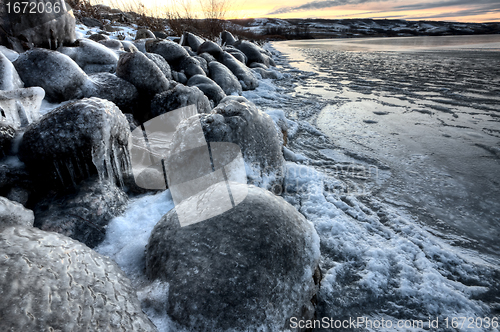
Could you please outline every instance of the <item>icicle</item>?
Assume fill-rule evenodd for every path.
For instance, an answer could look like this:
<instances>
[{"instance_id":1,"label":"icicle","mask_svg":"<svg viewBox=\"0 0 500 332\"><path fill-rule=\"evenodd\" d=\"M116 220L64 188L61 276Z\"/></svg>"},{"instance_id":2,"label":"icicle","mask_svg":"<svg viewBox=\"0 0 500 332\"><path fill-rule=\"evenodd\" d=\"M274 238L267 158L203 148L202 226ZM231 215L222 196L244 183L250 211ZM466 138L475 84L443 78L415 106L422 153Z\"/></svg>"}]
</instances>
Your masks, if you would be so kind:
<instances>
[{"instance_id":1,"label":"icicle","mask_svg":"<svg viewBox=\"0 0 500 332\"><path fill-rule=\"evenodd\" d=\"M98 173L99 179L102 182L105 178L105 168L103 155L101 151L93 146L92 149L92 161L96 168Z\"/></svg>"},{"instance_id":2,"label":"icicle","mask_svg":"<svg viewBox=\"0 0 500 332\"><path fill-rule=\"evenodd\" d=\"M78 186L76 184L74 170L74 168L70 158L66 163L64 163L67 169L72 183L74 187Z\"/></svg>"},{"instance_id":3,"label":"icicle","mask_svg":"<svg viewBox=\"0 0 500 332\"><path fill-rule=\"evenodd\" d=\"M63 178L59 169L58 162L57 160L54 160L53 163L55 169L60 181L63 186L64 186L64 182Z\"/></svg>"},{"instance_id":4,"label":"icicle","mask_svg":"<svg viewBox=\"0 0 500 332\"><path fill-rule=\"evenodd\" d=\"M82 178L86 177L85 176L84 172L81 166L79 157L77 152L74 157L75 159L76 166L78 171L78 173L77 175L79 179Z\"/></svg>"},{"instance_id":5,"label":"icicle","mask_svg":"<svg viewBox=\"0 0 500 332\"><path fill-rule=\"evenodd\" d=\"M116 175L118 178L120 185L121 188L124 188L123 175L121 171L120 159L118 158L117 149L114 143L112 143L112 148L111 146L113 153L113 158L115 169Z\"/></svg>"},{"instance_id":6,"label":"icicle","mask_svg":"<svg viewBox=\"0 0 500 332\"><path fill-rule=\"evenodd\" d=\"M52 50L52 47L51 38L48 39L49 49Z\"/></svg>"}]
</instances>

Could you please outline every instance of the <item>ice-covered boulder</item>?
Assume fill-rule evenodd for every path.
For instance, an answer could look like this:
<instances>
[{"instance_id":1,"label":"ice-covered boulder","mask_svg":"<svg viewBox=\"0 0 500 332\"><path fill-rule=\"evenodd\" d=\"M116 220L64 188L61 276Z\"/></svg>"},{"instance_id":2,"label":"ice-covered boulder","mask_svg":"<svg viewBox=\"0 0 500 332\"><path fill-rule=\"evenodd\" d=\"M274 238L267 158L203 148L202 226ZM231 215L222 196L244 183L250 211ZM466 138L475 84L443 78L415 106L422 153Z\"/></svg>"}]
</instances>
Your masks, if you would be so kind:
<instances>
[{"instance_id":1,"label":"ice-covered boulder","mask_svg":"<svg viewBox=\"0 0 500 332\"><path fill-rule=\"evenodd\" d=\"M172 76L171 69L168 63L163 57L158 54L152 53L145 53L146 56L156 64L163 73L168 80L172 80Z\"/></svg>"},{"instance_id":2,"label":"ice-covered boulder","mask_svg":"<svg viewBox=\"0 0 500 332\"><path fill-rule=\"evenodd\" d=\"M64 44L71 44L75 39L75 19L71 9L64 1L54 0L45 0L42 8L37 1L30 1L29 6L25 13L23 3L20 3L20 10L16 11L14 7L16 2L10 1L11 9L7 10L7 2L1 2L4 4L0 10L0 20L2 29L0 29L0 44L7 45L21 53L23 49L35 47L41 47L54 49ZM31 3L39 6L32 11Z\"/></svg>"},{"instance_id":3,"label":"ice-covered boulder","mask_svg":"<svg viewBox=\"0 0 500 332\"><path fill-rule=\"evenodd\" d=\"M195 105L197 109L198 113L209 113L211 109L209 100L198 87L189 87L179 84L175 88L162 93L155 96L151 103L151 112L152 116L157 116L179 108L191 105Z\"/></svg>"},{"instance_id":4,"label":"ice-covered boulder","mask_svg":"<svg viewBox=\"0 0 500 332\"><path fill-rule=\"evenodd\" d=\"M238 60L244 64L246 64L248 63L248 59L245 54L241 51L235 48L235 47L230 46L228 47L224 47L224 50L232 55Z\"/></svg>"},{"instance_id":5,"label":"ice-covered boulder","mask_svg":"<svg viewBox=\"0 0 500 332\"><path fill-rule=\"evenodd\" d=\"M176 67L177 71L182 72L189 78L195 75L201 75L206 76L206 75L200 64L200 63L196 58L189 56L190 57L186 57L179 61L179 63Z\"/></svg>"},{"instance_id":6,"label":"ice-covered boulder","mask_svg":"<svg viewBox=\"0 0 500 332\"><path fill-rule=\"evenodd\" d=\"M207 64L212 62L214 61L218 61L210 54L205 52L203 53L198 53L198 56L201 57L207 61Z\"/></svg>"},{"instance_id":7,"label":"ice-covered boulder","mask_svg":"<svg viewBox=\"0 0 500 332\"><path fill-rule=\"evenodd\" d=\"M139 95L136 87L132 84L125 80L116 76L116 75L109 73L97 73L89 76L88 82L85 86L83 94L85 98L95 97L108 100L115 104L124 112L131 112Z\"/></svg>"},{"instance_id":8,"label":"ice-covered boulder","mask_svg":"<svg viewBox=\"0 0 500 332\"><path fill-rule=\"evenodd\" d=\"M212 41L205 41L205 42L201 44L198 48L197 53L200 54L204 53L208 53L217 58L220 56L223 51L219 45Z\"/></svg>"},{"instance_id":9,"label":"ice-covered boulder","mask_svg":"<svg viewBox=\"0 0 500 332\"><path fill-rule=\"evenodd\" d=\"M47 232L31 227L14 226L6 228L0 232L0 292L2 296L0 303L0 311L2 315L0 322L0 331L137 331L154 332L156 328L142 311L136 292L130 281L115 263L108 258L99 254L80 243L57 233Z\"/></svg>"},{"instance_id":10,"label":"ice-covered boulder","mask_svg":"<svg viewBox=\"0 0 500 332\"><path fill-rule=\"evenodd\" d=\"M203 75L195 75L190 78L187 83L188 86L195 86L199 88L209 99L209 100L213 101L214 105L218 105L221 100L226 97L226 95L219 85L215 82L209 78Z\"/></svg>"},{"instance_id":11,"label":"ice-covered boulder","mask_svg":"<svg viewBox=\"0 0 500 332\"><path fill-rule=\"evenodd\" d=\"M201 67L207 76L209 75L208 64L208 62L202 57L197 55L192 58L197 59Z\"/></svg>"},{"instance_id":12,"label":"ice-covered boulder","mask_svg":"<svg viewBox=\"0 0 500 332\"><path fill-rule=\"evenodd\" d=\"M40 115L39 111L43 100L45 96L45 91L39 87L29 87L31 88L26 88L4 91L0 90L0 108L1 110L0 119L3 118L17 127L23 127L39 119Z\"/></svg>"},{"instance_id":13,"label":"ice-covered boulder","mask_svg":"<svg viewBox=\"0 0 500 332\"><path fill-rule=\"evenodd\" d=\"M186 75L182 72L177 72L179 71L172 70L172 77L174 81L185 85L186 84L188 79L187 79Z\"/></svg>"},{"instance_id":14,"label":"ice-covered boulder","mask_svg":"<svg viewBox=\"0 0 500 332\"><path fill-rule=\"evenodd\" d=\"M19 57L19 53L6 47L2 45L0 45L0 53L2 53L9 61L14 62Z\"/></svg>"},{"instance_id":15,"label":"ice-covered boulder","mask_svg":"<svg viewBox=\"0 0 500 332\"><path fill-rule=\"evenodd\" d=\"M128 41L124 41L126 40L122 41L121 42L121 43L125 51L128 52L134 53L135 52L139 52L139 51L135 45L132 42Z\"/></svg>"},{"instance_id":16,"label":"ice-covered boulder","mask_svg":"<svg viewBox=\"0 0 500 332\"><path fill-rule=\"evenodd\" d=\"M241 95L242 91L241 85L236 76L224 65L216 61L213 61L208 64L210 74L210 78L216 82L222 89L228 95L235 93Z\"/></svg>"},{"instance_id":17,"label":"ice-covered boulder","mask_svg":"<svg viewBox=\"0 0 500 332\"><path fill-rule=\"evenodd\" d=\"M274 192L280 192L283 181L283 172L284 162L280 140L273 121L270 116L260 110L252 103L248 101L243 97L228 96L223 100L212 110L211 114L204 115L201 120L206 139L210 142L231 142L239 145L247 166L247 175L250 183L265 188Z\"/></svg>"},{"instance_id":18,"label":"ice-covered boulder","mask_svg":"<svg viewBox=\"0 0 500 332\"><path fill-rule=\"evenodd\" d=\"M114 72L118 61L118 57L115 52L105 46L100 42L96 42L86 39L80 39L75 42L75 47L60 47L58 51L68 56L72 59L88 74L102 72Z\"/></svg>"},{"instance_id":19,"label":"ice-covered boulder","mask_svg":"<svg viewBox=\"0 0 500 332\"><path fill-rule=\"evenodd\" d=\"M110 40L109 36L106 35L101 33L94 33L88 37L88 39L93 41L98 42L102 40Z\"/></svg>"},{"instance_id":20,"label":"ice-covered boulder","mask_svg":"<svg viewBox=\"0 0 500 332\"><path fill-rule=\"evenodd\" d=\"M128 201L127 195L119 188L112 183L105 181L95 181L95 179L91 179L83 182L79 187L77 193L61 197L52 197L46 198L37 204L34 210L35 216L34 226L46 231L51 231L59 233L81 242L92 248L99 244L105 237L107 225L111 219L123 213Z\"/></svg>"},{"instance_id":21,"label":"ice-covered boulder","mask_svg":"<svg viewBox=\"0 0 500 332\"><path fill-rule=\"evenodd\" d=\"M178 44L169 40L148 40L145 44L145 49L146 47L147 52L159 54L171 65L175 64L182 59L189 56L189 55L185 48Z\"/></svg>"},{"instance_id":22,"label":"ice-covered boulder","mask_svg":"<svg viewBox=\"0 0 500 332\"><path fill-rule=\"evenodd\" d=\"M250 69L255 73L258 74L261 78L266 79L277 79L281 76L276 72L271 70L268 70L258 67Z\"/></svg>"},{"instance_id":23,"label":"ice-covered boulder","mask_svg":"<svg viewBox=\"0 0 500 332\"><path fill-rule=\"evenodd\" d=\"M193 52L197 52L198 49L200 45L204 43L204 39L189 32L184 32L182 37L180 43L183 46L189 46L192 50Z\"/></svg>"},{"instance_id":24,"label":"ice-covered boulder","mask_svg":"<svg viewBox=\"0 0 500 332\"><path fill-rule=\"evenodd\" d=\"M14 138L16 133L14 127L7 122L5 121L0 121L0 159L6 156L10 151L12 144L12 142Z\"/></svg>"},{"instance_id":25,"label":"ice-covered boulder","mask_svg":"<svg viewBox=\"0 0 500 332\"><path fill-rule=\"evenodd\" d=\"M95 98L88 98L66 104L43 116L40 121L29 126L24 135L19 150L19 159L25 163L28 170L35 180L42 183L39 188L70 187L76 187L77 183L95 174L99 175L100 179L106 179L121 183L130 170L130 159L128 153L128 142L130 134L129 124L121 111L112 103L106 100Z\"/></svg>"},{"instance_id":26,"label":"ice-covered boulder","mask_svg":"<svg viewBox=\"0 0 500 332\"><path fill-rule=\"evenodd\" d=\"M196 51L195 53L191 48L192 47L187 46L183 46L186 50L190 56L194 56L196 55Z\"/></svg>"},{"instance_id":27,"label":"ice-covered boulder","mask_svg":"<svg viewBox=\"0 0 500 332\"><path fill-rule=\"evenodd\" d=\"M163 302L166 309L160 307L155 309L165 310L172 319L190 331L285 331L289 326L290 318L311 319L314 315L314 308L311 301L317 292L314 276L318 266L319 256L319 238L313 226L294 208L282 199L263 189L243 184L232 184L231 189L233 197L244 195L244 200L228 211L204 221L181 227L177 211L185 204L193 204L188 200L181 203L164 216L153 229L146 250L146 272L149 278L169 282L168 299L166 294ZM210 196L215 205L219 202L217 194ZM192 197L195 201L205 199L202 192L199 197ZM226 183L215 184L225 190Z\"/></svg>"},{"instance_id":28,"label":"ice-covered boulder","mask_svg":"<svg viewBox=\"0 0 500 332\"><path fill-rule=\"evenodd\" d=\"M156 41L156 39L148 38L146 39L141 39L133 41L134 46L141 52L144 53L146 53L146 49L145 44L148 42L152 41Z\"/></svg>"},{"instance_id":29,"label":"ice-covered boulder","mask_svg":"<svg viewBox=\"0 0 500 332\"><path fill-rule=\"evenodd\" d=\"M257 45L248 41L242 40L238 40L233 46L241 51L245 54L248 59L248 63L256 62L265 64L267 66L275 66L275 64L271 57L267 53L266 51Z\"/></svg>"},{"instance_id":30,"label":"ice-covered boulder","mask_svg":"<svg viewBox=\"0 0 500 332\"><path fill-rule=\"evenodd\" d=\"M38 48L23 52L13 64L26 87L31 87L38 86L43 88L45 92L45 98L50 102L60 102L68 100L81 98L83 96L82 89L88 78L84 71L69 57L59 52L42 49Z\"/></svg>"},{"instance_id":31,"label":"ice-covered boulder","mask_svg":"<svg viewBox=\"0 0 500 332\"><path fill-rule=\"evenodd\" d=\"M168 80L158 66L143 53L137 52L139 53L125 53L121 55L116 70L116 75L121 78L133 84L139 91L142 94L153 96L169 89L170 85Z\"/></svg>"},{"instance_id":32,"label":"ice-covered boulder","mask_svg":"<svg viewBox=\"0 0 500 332\"><path fill-rule=\"evenodd\" d=\"M24 83L21 80L14 66L8 58L0 51L0 90L10 90L22 88L24 87Z\"/></svg>"},{"instance_id":33,"label":"ice-covered boulder","mask_svg":"<svg viewBox=\"0 0 500 332\"><path fill-rule=\"evenodd\" d=\"M227 31L223 31L221 34L221 38L223 46L224 45L232 45L237 42L237 40L231 33Z\"/></svg>"},{"instance_id":34,"label":"ice-covered boulder","mask_svg":"<svg viewBox=\"0 0 500 332\"><path fill-rule=\"evenodd\" d=\"M257 79L253 73L246 65L242 63L238 60L232 55L225 51L221 56L221 62L228 68L229 68L238 79L239 80L243 90L253 90L258 87L259 84Z\"/></svg>"},{"instance_id":35,"label":"ice-covered boulder","mask_svg":"<svg viewBox=\"0 0 500 332\"><path fill-rule=\"evenodd\" d=\"M110 39L106 40L103 40L99 41L99 44L101 44L110 49L116 52L117 51L125 51L124 47L121 41L119 40Z\"/></svg>"},{"instance_id":36,"label":"ice-covered boulder","mask_svg":"<svg viewBox=\"0 0 500 332\"><path fill-rule=\"evenodd\" d=\"M148 38L156 38L156 36L150 30L146 29L138 29L136 33L135 41L136 40Z\"/></svg>"},{"instance_id":37,"label":"ice-covered boulder","mask_svg":"<svg viewBox=\"0 0 500 332\"><path fill-rule=\"evenodd\" d=\"M33 211L27 209L22 205L16 202L11 201L6 198L0 196L0 231L7 227L16 226L32 227L34 222L34 216Z\"/></svg>"}]
</instances>

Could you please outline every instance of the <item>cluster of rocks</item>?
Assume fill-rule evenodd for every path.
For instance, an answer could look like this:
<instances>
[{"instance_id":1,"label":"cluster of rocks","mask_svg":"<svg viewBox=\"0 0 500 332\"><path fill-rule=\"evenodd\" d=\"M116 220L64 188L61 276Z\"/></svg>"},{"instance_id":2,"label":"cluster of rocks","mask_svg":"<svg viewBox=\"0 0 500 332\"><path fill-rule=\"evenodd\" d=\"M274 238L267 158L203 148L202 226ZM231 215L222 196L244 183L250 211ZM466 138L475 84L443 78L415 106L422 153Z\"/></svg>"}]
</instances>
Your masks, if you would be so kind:
<instances>
[{"instance_id":1,"label":"cluster of rocks","mask_svg":"<svg viewBox=\"0 0 500 332\"><path fill-rule=\"evenodd\" d=\"M313 318L313 301L318 285L314 278L319 261L319 240L313 226L287 202L267 191L282 184L284 162L281 141L272 119L241 95L242 91L257 88L260 78L275 78L274 63L268 52L251 42L238 40L227 31L221 35L221 45L186 32L178 42L155 37L151 32L139 31L134 42L111 40L101 34L75 41L71 12L64 11L55 18L42 17L38 23L24 22L34 31L7 29L6 45L16 49L31 48L20 53L1 47L0 55L0 196L0 266L2 302L0 310L6 314L0 325L5 330L129 330L152 331L156 328L143 313L130 282L113 262L91 250L104 239L108 221L125 210L129 193L140 191L135 184L130 155L133 142L131 130L162 115L194 104L199 114L178 124L186 131L173 136L181 137L194 122L201 128L206 142L227 142L237 145L246 164L250 166L247 183L232 185L233 196L244 191L243 200L230 210L200 223L180 228L177 211L188 202L182 202L159 222L153 231L147 247L146 272L150 279L169 282L170 290L164 297L163 310L182 327L197 331L246 329L250 326L270 330L287 330L290 317ZM61 105L43 116L39 112L43 100ZM36 38L39 29L52 29L49 45ZM8 16L13 28L16 17ZM194 195L190 200L205 199Z\"/></svg>"}]
</instances>

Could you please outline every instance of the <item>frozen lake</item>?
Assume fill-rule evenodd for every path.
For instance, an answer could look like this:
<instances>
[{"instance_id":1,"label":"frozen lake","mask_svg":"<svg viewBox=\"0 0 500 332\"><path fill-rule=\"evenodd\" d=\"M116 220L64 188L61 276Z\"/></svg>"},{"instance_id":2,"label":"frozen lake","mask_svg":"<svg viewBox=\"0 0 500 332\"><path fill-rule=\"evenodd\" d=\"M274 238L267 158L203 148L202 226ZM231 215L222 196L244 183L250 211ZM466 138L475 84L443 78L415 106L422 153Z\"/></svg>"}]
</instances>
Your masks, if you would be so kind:
<instances>
[{"instance_id":1,"label":"frozen lake","mask_svg":"<svg viewBox=\"0 0 500 332\"><path fill-rule=\"evenodd\" d=\"M417 217L418 222L429 227L432 232L454 245L478 251L498 258L500 229L500 119L500 35L472 36L419 37L298 41L277 42L272 45L288 57L290 63L298 69L313 72L305 82L295 87L296 96L308 96L325 100L326 106L317 110L314 122L317 128L330 137L335 144L355 154L366 156L379 170L375 179L365 184L373 195ZM331 158L335 158L335 151L323 151Z\"/></svg>"}]
</instances>

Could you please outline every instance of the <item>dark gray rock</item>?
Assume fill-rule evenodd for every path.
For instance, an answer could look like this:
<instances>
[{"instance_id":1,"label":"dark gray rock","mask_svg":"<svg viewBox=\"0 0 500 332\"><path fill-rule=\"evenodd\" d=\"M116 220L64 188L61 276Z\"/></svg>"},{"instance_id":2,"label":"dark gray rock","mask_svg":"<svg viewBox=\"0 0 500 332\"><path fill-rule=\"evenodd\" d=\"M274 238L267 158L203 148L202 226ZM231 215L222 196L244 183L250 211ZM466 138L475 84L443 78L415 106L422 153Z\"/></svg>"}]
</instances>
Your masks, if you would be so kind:
<instances>
[{"instance_id":1,"label":"dark gray rock","mask_svg":"<svg viewBox=\"0 0 500 332\"><path fill-rule=\"evenodd\" d=\"M163 57L158 54L152 53L145 53L146 56L155 63L158 67L163 73L168 80L172 80L172 76L171 69L168 63Z\"/></svg>"},{"instance_id":2,"label":"dark gray rock","mask_svg":"<svg viewBox=\"0 0 500 332\"><path fill-rule=\"evenodd\" d=\"M210 142L231 142L239 145L244 159L247 164L247 174L249 183L277 192L281 189L283 181L283 172L284 162L280 140L273 121L270 116L260 110L252 103L248 101L243 97L236 97L230 96L221 101L212 111L210 115L204 115L201 120L206 139Z\"/></svg>"},{"instance_id":3,"label":"dark gray rock","mask_svg":"<svg viewBox=\"0 0 500 332\"><path fill-rule=\"evenodd\" d=\"M122 183L124 178L130 173L130 159L128 153L128 142L130 134L129 124L120 110L112 103L106 100L95 98L89 98L65 104L42 117L39 122L29 126L24 135L19 150L19 159L24 162L28 170L35 180L41 183L40 188L76 187L77 183L96 174L101 178Z\"/></svg>"},{"instance_id":4,"label":"dark gray rock","mask_svg":"<svg viewBox=\"0 0 500 332\"><path fill-rule=\"evenodd\" d=\"M172 77L174 81L184 85L186 84L188 79L187 78L185 74L181 72L179 72L172 70Z\"/></svg>"},{"instance_id":5,"label":"dark gray rock","mask_svg":"<svg viewBox=\"0 0 500 332\"><path fill-rule=\"evenodd\" d=\"M24 87L24 83L21 80L14 66L4 54L0 51L0 90L10 90L22 88Z\"/></svg>"},{"instance_id":6,"label":"dark gray rock","mask_svg":"<svg viewBox=\"0 0 500 332\"><path fill-rule=\"evenodd\" d=\"M163 217L153 229L146 250L146 272L149 278L169 282L168 300L165 295L166 311L172 319L190 331L281 331L288 330L290 318L312 319L314 315L313 299L318 289L313 277L318 266L319 256L319 238L313 226L294 208L282 199L263 189L242 184L232 184L231 189L232 195L244 197L242 201L230 210L204 221L181 227L177 211L206 197L206 192L182 202ZM226 184L220 183L209 188L214 205L220 202L217 186L224 191Z\"/></svg>"},{"instance_id":7,"label":"dark gray rock","mask_svg":"<svg viewBox=\"0 0 500 332\"><path fill-rule=\"evenodd\" d=\"M229 53L231 54L238 60L244 64L247 64L248 60L245 54L239 50L233 47L225 47L224 50Z\"/></svg>"},{"instance_id":8,"label":"dark gray rock","mask_svg":"<svg viewBox=\"0 0 500 332\"><path fill-rule=\"evenodd\" d=\"M154 36L158 39L166 39L168 38L168 34L163 31L153 31Z\"/></svg>"},{"instance_id":9,"label":"dark gray rock","mask_svg":"<svg viewBox=\"0 0 500 332\"><path fill-rule=\"evenodd\" d=\"M197 53L200 54L204 53L208 53L216 58L220 56L223 51L220 46L215 43L212 41L206 41L200 45L197 50Z\"/></svg>"},{"instance_id":10,"label":"dark gray rock","mask_svg":"<svg viewBox=\"0 0 500 332\"><path fill-rule=\"evenodd\" d=\"M169 89L169 82L165 75L155 63L142 53L138 52L139 53L125 53L121 55L117 66L116 75L133 84L139 91L142 94L153 96Z\"/></svg>"},{"instance_id":11,"label":"dark gray rock","mask_svg":"<svg viewBox=\"0 0 500 332\"><path fill-rule=\"evenodd\" d=\"M104 24L100 21L94 18L84 16L80 19L83 24L88 27L98 27L101 29L105 28L104 27Z\"/></svg>"},{"instance_id":12,"label":"dark gray rock","mask_svg":"<svg viewBox=\"0 0 500 332\"><path fill-rule=\"evenodd\" d=\"M15 226L32 227L34 222L34 216L33 211L27 209L19 203L11 201L6 198L0 196L0 231L8 227Z\"/></svg>"},{"instance_id":13,"label":"dark gray rock","mask_svg":"<svg viewBox=\"0 0 500 332\"><path fill-rule=\"evenodd\" d=\"M240 83L236 77L227 67L222 64L215 61L208 64L209 67L210 77L213 80L222 88L224 92L228 95L235 93L241 95L242 91L242 88Z\"/></svg>"},{"instance_id":14,"label":"dark gray rock","mask_svg":"<svg viewBox=\"0 0 500 332\"><path fill-rule=\"evenodd\" d=\"M145 49L146 47L147 52L159 54L171 65L175 64L184 58L190 56L185 48L178 44L169 40L148 40L145 44Z\"/></svg>"},{"instance_id":15,"label":"dark gray rock","mask_svg":"<svg viewBox=\"0 0 500 332\"><path fill-rule=\"evenodd\" d=\"M190 78L187 83L188 86L195 86L199 88L209 99L209 100L213 101L214 105L218 105L221 100L227 96L218 84L209 78L203 75L195 75Z\"/></svg>"},{"instance_id":16,"label":"dark gray rock","mask_svg":"<svg viewBox=\"0 0 500 332\"><path fill-rule=\"evenodd\" d=\"M145 46L146 42L155 41L157 41L157 39L148 38L146 39L135 40L133 43L140 52L145 53L146 53L146 48Z\"/></svg>"},{"instance_id":17,"label":"dark gray rock","mask_svg":"<svg viewBox=\"0 0 500 332\"><path fill-rule=\"evenodd\" d=\"M229 68L238 79L239 80L243 90L252 90L258 87L259 84L257 79L253 73L246 65L242 63L229 53L225 52L221 56L221 62L228 68Z\"/></svg>"},{"instance_id":18,"label":"dark gray rock","mask_svg":"<svg viewBox=\"0 0 500 332\"><path fill-rule=\"evenodd\" d=\"M205 59L200 56L194 56L193 58L197 60L199 63L201 68L202 68L206 75L207 77L209 74L208 63Z\"/></svg>"},{"instance_id":19,"label":"dark gray rock","mask_svg":"<svg viewBox=\"0 0 500 332\"><path fill-rule=\"evenodd\" d=\"M185 74L187 78L189 78L195 75L201 75L206 76L205 72L204 71L201 66L199 61L193 57L186 57L182 59L176 67L177 71L182 72Z\"/></svg>"},{"instance_id":20,"label":"dark gray rock","mask_svg":"<svg viewBox=\"0 0 500 332\"><path fill-rule=\"evenodd\" d=\"M188 52L189 56L195 56L196 54L196 52L192 52L194 51L190 48L192 47L187 46L183 46L186 50Z\"/></svg>"},{"instance_id":21,"label":"dark gray rock","mask_svg":"<svg viewBox=\"0 0 500 332\"><path fill-rule=\"evenodd\" d=\"M115 263L108 258L99 254L80 243L57 233L47 232L31 227L14 226L6 228L0 233L0 291L2 295L0 329L4 331L77 331L156 331L155 327L141 309L140 303L130 281Z\"/></svg>"},{"instance_id":22,"label":"dark gray rock","mask_svg":"<svg viewBox=\"0 0 500 332\"><path fill-rule=\"evenodd\" d=\"M189 32L184 32L182 37L180 43L183 46L188 46L191 48L193 52L197 52L200 45L204 43L204 39Z\"/></svg>"},{"instance_id":23,"label":"dark gray rock","mask_svg":"<svg viewBox=\"0 0 500 332\"><path fill-rule=\"evenodd\" d=\"M131 111L135 104L139 95L136 87L132 84L125 80L120 78L113 74L107 73L97 73L89 76L89 82L85 85L84 94L85 98L95 97L108 100L112 102L120 108L124 112Z\"/></svg>"},{"instance_id":24,"label":"dark gray rock","mask_svg":"<svg viewBox=\"0 0 500 332\"><path fill-rule=\"evenodd\" d=\"M88 39L92 40L96 42L98 42L102 40L109 40L109 36L100 33L96 33L89 36Z\"/></svg>"},{"instance_id":25,"label":"dark gray rock","mask_svg":"<svg viewBox=\"0 0 500 332\"><path fill-rule=\"evenodd\" d=\"M199 57L201 57L207 61L207 64L212 62L213 61L217 61L213 56L208 53L205 52L205 53L198 54Z\"/></svg>"},{"instance_id":26,"label":"dark gray rock","mask_svg":"<svg viewBox=\"0 0 500 332\"><path fill-rule=\"evenodd\" d=\"M0 121L0 159L4 157L8 154L9 154L12 144L12 142L14 138L16 133L14 127L6 122L7 121Z\"/></svg>"},{"instance_id":27,"label":"dark gray rock","mask_svg":"<svg viewBox=\"0 0 500 332\"><path fill-rule=\"evenodd\" d=\"M124 192L113 184L107 181L100 181L93 179L82 182L76 193L59 197L53 197L47 198L38 203L34 208L35 218L34 226L46 231L51 231L62 234L85 244L91 248L95 247L104 240L106 232L107 225L111 219L123 213L128 202L128 197Z\"/></svg>"},{"instance_id":28,"label":"dark gray rock","mask_svg":"<svg viewBox=\"0 0 500 332\"><path fill-rule=\"evenodd\" d=\"M233 45L237 40L231 33L227 31L223 31L221 34L221 38L223 46L224 45Z\"/></svg>"},{"instance_id":29,"label":"dark gray rock","mask_svg":"<svg viewBox=\"0 0 500 332\"><path fill-rule=\"evenodd\" d=\"M65 54L75 61L87 74L102 72L114 72L116 68L118 57L115 52L114 52L102 43L109 42L113 43L118 42L113 40L107 41L96 42L86 39L80 39L75 42L75 47L61 47L57 50L61 53Z\"/></svg>"},{"instance_id":30,"label":"dark gray rock","mask_svg":"<svg viewBox=\"0 0 500 332\"><path fill-rule=\"evenodd\" d=\"M179 84L173 89L162 93L155 96L151 103L151 113L154 117L185 106L194 105L197 107L198 113L209 113L211 109L210 103L208 99L198 87L189 87Z\"/></svg>"},{"instance_id":31,"label":"dark gray rock","mask_svg":"<svg viewBox=\"0 0 500 332\"><path fill-rule=\"evenodd\" d=\"M26 87L41 86L45 91L45 98L50 102L60 102L83 97L82 89L88 78L84 71L68 56L58 52L42 49L33 49L21 54L13 64Z\"/></svg>"},{"instance_id":32,"label":"dark gray rock","mask_svg":"<svg viewBox=\"0 0 500 332\"><path fill-rule=\"evenodd\" d=\"M136 40L150 38L156 38L156 36L150 30L146 29L138 29L136 33L135 41Z\"/></svg>"},{"instance_id":33,"label":"dark gray rock","mask_svg":"<svg viewBox=\"0 0 500 332\"><path fill-rule=\"evenodd\" d=\"M256 62L265 64L267 66L275 66L275 64L271 57L267 53L266 51L257 45L248 41L240 40L233 45L233 46L242 51L246 55L248 59L248 63Z\"/></svg>"},{"instance_id":34,"label":"dark gray rock","mask_svg":"<svg viewBox=\"0 0 500 332\"><path fill-rule=\"evenodd\" d=\"M110 49L114 51L125 51L124 47L121 41L109 39L110 40L103 40L99 41L99 43Z\"/></svg>"},{"instance_id":35,"label":"dark gray rock","mask_svg":"<svg viewBox=\"0 0 500 332\"><path fill-rule=\"evenodd\" d=\"M54 5L60 6L58 12L45 10L36 10L36 13L25 14L21 9L17 14L13 8L9 13L4 5L0 10L0 21L2 29L0 29L0 44L9 46L19 52L34 47L42 47L55 49L64 44L71 44L75 39L75 19L70 7L58 0L46 0L44 8L48 8L48 2L53 9ZM14 5L13 1L10 5ZM25 7L21 4L21 8Z\"/></svg>"}]
</instances>

